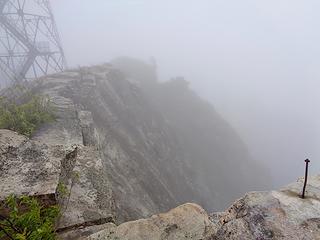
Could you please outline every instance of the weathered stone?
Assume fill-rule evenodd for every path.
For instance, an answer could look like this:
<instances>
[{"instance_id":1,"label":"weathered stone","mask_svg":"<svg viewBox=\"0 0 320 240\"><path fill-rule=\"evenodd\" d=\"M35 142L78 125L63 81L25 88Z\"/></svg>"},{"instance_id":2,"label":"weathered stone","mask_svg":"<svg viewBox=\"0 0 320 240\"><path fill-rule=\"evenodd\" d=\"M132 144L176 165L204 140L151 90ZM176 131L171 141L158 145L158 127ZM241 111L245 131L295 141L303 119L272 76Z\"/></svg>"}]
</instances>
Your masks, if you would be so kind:
<instances>
[{"instance_id":1,"label":"weathered stone","mask_svg":"<svg viewBox=\"0 0 320 240\"><path fill-rule=\"evenodd\" d=\"M87 222L94 221L104 223L101 219L109 219L105 221L114 221L115 217L114 212L114 200L112 197L112 192L106 171L98 152L96 148L80 145L67 146L55 145L51 141L48 145L40 142L41 138L39 135L34 141L27 138L12 131L0 129L0 201L12 194L19 196L23 195L34 196L46 205L60 204L62 215L59 221L59 228L65 228Z\"/></svg>"},{"instance_id":2,"label":"weathered stone","mask_svg":"<svg viewBox=\"0 0 320 240\"><path fill-rule=\"evenodd\" d=\"M84 223L84 226L76 226L73 228L58 232L58 239L75 240L77 240L85 238L93 234L101 231L107 229L113 228L116 226L112 223L105 223L107 224L96 225L92 225L86 226Z\"/></svg>"},{"instance_id":3,"label":"weathered stone","mask_svg":"<svg viewBox=\"0 0 320 240\"><path fill-rule=\"evenodd\" d=\"M12 131L0 129L0 200L3 200L11 194L15 194L19 196L23 195L38 196L42 196L51 195L47 197L53 200L56 190L59 181L61 158L64 154L58 149L50 149L45 143L29 139Z\"/></svg>"},{"instance_id":4,"label":"weathered stone","mask_svg":"<svg viewBox=\"0 0 320 240\"><path fill-rule=\"evenodd\" d=\"M243 198L239 200L228 209L225 213L220 216L217 226L216 234L211 238L216 240L233 239L285 239L289 240L314 239L320 239L320 176L313 176L309 180L305 199L300 198L301 192L303 185L303 179L300 179L296 182L286 187L279 191L263 192L255 192L249 193Z\"/></svg>"},{"instance_id":5,"label":"weathered stone","mask_svg":"<svg viewBox=\"0 0 320 240\"><path fill-rule=\"evenodd\" d=\"M151 218L124 223L118 226L110 225L104 230L96 233L86 238L88 240L114 240L118 239L125 240L166 240L193 239L201 240L199 239L204 239L212 234L213 224L209 219L209 217L205 211L199 206L195 204L185 204L166 213L152 216Z\"/></svg>"},{"instance_id":6,"label":"weathered stone","mask_svg":"<svg viewBox=\"0 0 320 240\"><path fill-rule=\"evenodd\" d=\"M278 240L320 240L320 175L311 177L307 188L307 196L305 200L300 197L303 182L303 178L279 191L261 192L252 192L247 194L242 198L237 201L225 212L215 213L208 216L202 208L193 204L186 204L178 207L164 214L155 215L150 218L124 223L118 226L112 224L106 225L104 230L95 233L82 239L91 240L114 240L118 239L127 240L155 240L176 239L219 240L265 240L269 239Z\"/></svg>"},{"instance_id":7,"label":"weathered stone","mask_svg":"<svg viewBox=\"0 0 320 240\"><path fill-rule=\"evenodd\" d=\"M77 156L73 165L68 171L68 172L59 180L65 184L67 191L64 195L60 197L62 205L62 210L63 214L59 222L59 228L67 228L70 226L78 225L82 223L96 221L98 222L102 219L109 219L107 220L103 220L102 223L111 221L115 221L114 202L112 191L108 177L104 174L105 172L104 166L98 153L93 147L77 146Z\"/></svg>"}]
</instances>

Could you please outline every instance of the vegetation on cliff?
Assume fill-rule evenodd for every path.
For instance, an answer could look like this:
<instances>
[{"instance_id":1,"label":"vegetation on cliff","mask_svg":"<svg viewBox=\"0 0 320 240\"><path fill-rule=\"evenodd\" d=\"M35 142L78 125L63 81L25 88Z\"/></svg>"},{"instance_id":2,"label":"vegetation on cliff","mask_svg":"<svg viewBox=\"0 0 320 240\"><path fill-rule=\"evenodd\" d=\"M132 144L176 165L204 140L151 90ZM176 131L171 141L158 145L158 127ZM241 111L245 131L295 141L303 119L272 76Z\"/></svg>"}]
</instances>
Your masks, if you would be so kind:
<instances>
[{"instance_id":1,"label":"vegetation on cliff","mask_svg":"<svg viewBox=\"0 0 320 240\"><path fill-rule=\"evenodd\" d=\"M4 97L0 97L0 128L12 130L29 137L33 134L36 129L43 124L54 120L53 109L48 99L42 96L38 95L30 95L27 100L22 104L18 104L13 101L11 101Z\"/></svg>"},{"instance_id":2,"label":"vegetation on cliff","mask_svg":"<svg viewBox=\"0 0 320 240\"><path fill-rule=\"evenodd\" d=\"M56 235L54 229L55 224L56 220L59 215L59 207L57 206L45 207L41 205L37 199L31 197L23 196L18 198L11 194L5 201L3 205L0 210L7 214L0 214L0 239L23 240L52 240L56 239Z\"/></svg>"}]
</instances>

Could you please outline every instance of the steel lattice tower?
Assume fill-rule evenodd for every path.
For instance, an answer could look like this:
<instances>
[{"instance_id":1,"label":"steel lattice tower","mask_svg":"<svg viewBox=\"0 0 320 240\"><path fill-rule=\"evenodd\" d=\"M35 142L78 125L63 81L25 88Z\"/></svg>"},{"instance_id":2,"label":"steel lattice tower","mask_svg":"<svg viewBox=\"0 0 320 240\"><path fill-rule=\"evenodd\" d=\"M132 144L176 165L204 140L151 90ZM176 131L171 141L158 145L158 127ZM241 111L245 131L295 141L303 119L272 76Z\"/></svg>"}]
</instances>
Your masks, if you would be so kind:
<instances>
[{"instance_id":1,"label":"steel lattice tower","mask_svg":"<svg viewBox=\"0 0 320 240\"><path fill-rule=\"evenodd\" d=\"M0 0L0 69L2 74L1 79L8 84L17 83L51 73L62 71L65 67L65 59L59 36L49 1L50 0Z\"/></svg>"}]
</instances>

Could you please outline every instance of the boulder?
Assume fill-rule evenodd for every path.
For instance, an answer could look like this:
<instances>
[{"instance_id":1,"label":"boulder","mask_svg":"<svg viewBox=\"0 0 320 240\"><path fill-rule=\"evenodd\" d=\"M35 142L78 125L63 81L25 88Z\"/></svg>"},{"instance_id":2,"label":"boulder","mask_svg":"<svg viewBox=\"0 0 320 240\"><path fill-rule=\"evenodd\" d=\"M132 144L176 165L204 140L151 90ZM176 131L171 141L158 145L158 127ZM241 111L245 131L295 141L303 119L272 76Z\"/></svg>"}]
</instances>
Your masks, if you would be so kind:
<instances>
[{"instance_id":1,"label":"boulder","mask_svg":"<svg viewBox=\"0 0 320 240\"><path fill-rule=\"evenodd\" d=\"M255 192L249 193L232 205L225 213L220 215L216 233L212 238L213 240L235 239L283 239L292 240L313 239L315 240L320 239L320 175L309 178L305 200L300 197L304 179L302 178L295 183L289 185L279 191L261 192Z\"/></svg>"},{"instance_id":2,"label":"boulder","mask_svg":"<svg viewBox=\"0 0 320 240\"><path fill-rule=\"evenodd\" d=\"M40 137L36 137L32 140L15 132L8 130L0 129L0 202L6 199L9 195L13 194L17 196L21 196L25 195L35 197L45 206L49 206L59 204L62 214L59 220L58 226L59 232L63 233L73 229L93 225L99 225L115 221L114 208L114 202L110 185L102 161L96 148L91 146L85 146L81 144L69 146L70 145L57 145L52 142L46 143Z\"/></svg>"},{"instance_id":3,"label":"boulder","mask_svg":"<svg viewBox=\"0 0 320 240\"><path fill-rule=\"evenodd\" d=\"M304 179L300 179L295 183L289 185L278 191L262 192L254 192L248 193L242 198L238 200L228 209L224 212L214 213L209 215L199 206L195 204L184 204L166 213L155 215L149 218L120 224L119 226L112 224L105 225L105 229L85 237L81 239L88 240L114 240L118 239L125 240L175 240L184 239L207 240L266 240L270 239L277 240L320 240L320 175L310 178L307 186L306 199L300 197Z\"/></svg>"},{"instance_id":4,"label":"boulder","mask_svg":"<svg viewBox=\"0 0 320 240\"><path fill-rule=\"evenodd\" d=\"M166 213L155 215L149 218L125 223L118 226L110 225L104 230L82 239L93 240L114 240L118 239L125 240L167 240L198 239L198 240L207 238L212 234L213 224L210 220L208 214L198 205L189 203L180 206Z\"/></svg>"}]
</instances>

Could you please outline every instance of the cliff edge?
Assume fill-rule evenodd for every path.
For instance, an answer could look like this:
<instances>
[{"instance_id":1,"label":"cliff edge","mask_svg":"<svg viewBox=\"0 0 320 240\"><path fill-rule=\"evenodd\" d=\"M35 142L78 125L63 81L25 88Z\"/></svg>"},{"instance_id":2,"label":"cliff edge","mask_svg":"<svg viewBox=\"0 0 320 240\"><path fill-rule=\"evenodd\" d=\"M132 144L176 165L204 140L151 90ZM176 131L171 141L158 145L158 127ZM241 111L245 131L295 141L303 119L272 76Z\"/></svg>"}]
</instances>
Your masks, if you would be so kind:
<instances>
[{"instance_id":1,"label":"cliff edge","mask_svg":"<svg viewBox=\"0 0 320 240\"><path fill-rule=\"evenodd\" d=\"M62 216L59 220L58 232L61 239L104 240L167 240L193 239L202 240L271 239L292 240L315 240L320 239L320 175L309 177L305 199L300 198L304 180L302 178L278 191L260 192L250 192L235 202L224 212L209 214L199 205L191 203L181 205L166 213L154 215L148 218L120 223L116 221L117 212L111 184L104 172L104 166L96 148L89 146L79 145L66 149L70 146L55 145L53 147L38 140L31 140L14 132L7 130L0 130L0 171L0 199L4 199L10 192L19 195L29 195L37 197L44 205L61 204ZM61 195L59 187L62 183L66 184L68 191L65 196Z\"/></svg>"},{"instance_id":2,"label":"cliff edge","mask_svg":"<svg viewBox=\"0 0 320 240\"><path fill-rule=\"evenodd\" d=\"M296 183L291 184L278 191L264 192L252 192L247 194L242 198L238 200L228 209L224 212L211 214L207 214L200 206L193 204L186 204L178 207L166 213L153 216L151 218L125 223L118 226L111 224L101 231L93 234L83 239L92 240L114 240L118 239L127 240L160 240L164 239L177 240L183 239L212 240L237 240L241 239L246 240L265 240L269 239L278 240L316 240L320 239L320 175L311 178L308 185L307 196L304 200L300 198L301 191L303 184L303 179L299 179Z\"/></svg>"},{"instance_id":3,"label":"cliff edge","mask_svg":"<svg viewBox=\"0 0 320 240\"><path fill-rule=\"evenodd\" d=\"M11 194L33 196L39 199L45 205L60 204L62 213L57 227L60 235L68 239L76 239L80 236L86 236L103 229L110 224L118 225L130 221L149 217L160 212L164 212L186 202L194 202L210 212L222 209L245 192L255 189L261 189L268 176L263 168L252 159L240 138L228 123L215 112L214 108L199 97L189 88L184 80L176 79L163 83L153 79L156 75L152 69L147 71L148 65L142 65L138 61L137 66L129 69L137 74L130 75L124 66L115 67L109 64L99 66L85 67L47 76L29 83L28 87L31 93L47 96L53 106L56 121L45 124L29 138L8 130L0 129L0 202ZM4 89L0 95L19 95L19 91ZM194 214L200 211L204 215L197 220L201 220L206 213L193 205ZM189 204L182 208L189 210ZM212 224L206 221L205 225Z\"/></svg>"}]
</instances>

